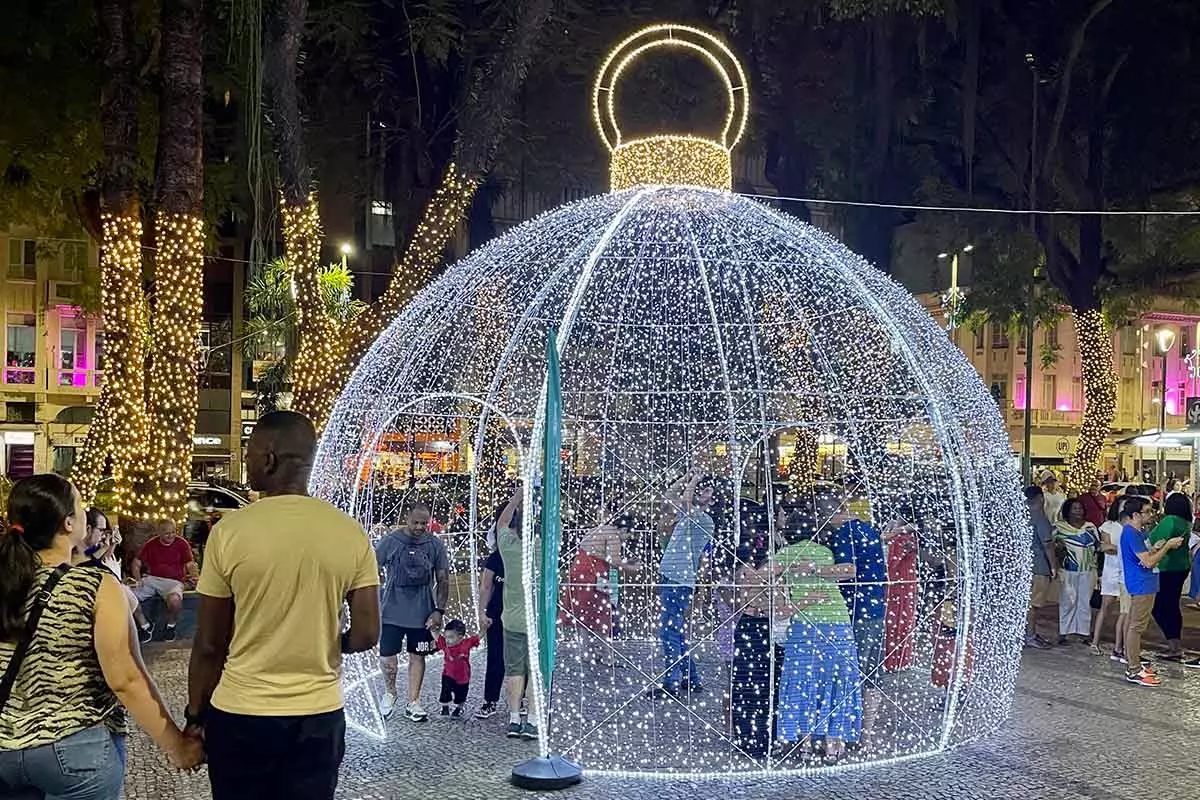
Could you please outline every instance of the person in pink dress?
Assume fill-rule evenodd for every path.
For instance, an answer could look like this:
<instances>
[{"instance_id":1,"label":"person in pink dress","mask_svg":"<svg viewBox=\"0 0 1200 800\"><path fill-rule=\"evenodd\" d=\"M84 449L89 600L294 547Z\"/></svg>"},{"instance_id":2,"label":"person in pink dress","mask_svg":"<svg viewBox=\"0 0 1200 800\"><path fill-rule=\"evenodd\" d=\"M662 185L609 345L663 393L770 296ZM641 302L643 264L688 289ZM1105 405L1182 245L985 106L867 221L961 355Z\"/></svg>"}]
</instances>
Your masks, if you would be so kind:
<instances>
[{"instance_id":1,"label":"person in pink dress","mask_svg":"<svg viewBox=\"0 0 1200 800\"><path fill-rule=\"evenodd\" d=\"M918 586L917 578L918 544L916 527L908 521L914 516L909 506L901 506L893 520L887 526L882 537L887 550L887 575L884 653L884 669L888 672L899 672L910 667L913 660L913 635L915 630Z\"/></svg>"}]
</instances>

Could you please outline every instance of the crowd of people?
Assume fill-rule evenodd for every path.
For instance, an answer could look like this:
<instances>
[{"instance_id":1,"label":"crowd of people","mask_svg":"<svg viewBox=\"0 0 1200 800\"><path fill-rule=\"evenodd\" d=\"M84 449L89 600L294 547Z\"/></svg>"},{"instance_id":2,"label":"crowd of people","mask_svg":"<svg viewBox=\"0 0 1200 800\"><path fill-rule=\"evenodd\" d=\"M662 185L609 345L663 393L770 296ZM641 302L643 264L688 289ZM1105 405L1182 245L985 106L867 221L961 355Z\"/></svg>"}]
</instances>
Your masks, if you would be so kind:
<instances>
[{"instance_id":1,"label":"crowd of people","mask_svg":"<svg viewBox=\"0 0 1200 800\"><path fill-rule=\"evenodd\" d=\"M1027 648L1047 649L1054 644L1037 632L1037 612L1045 606L1057 604L1059 615L1057 644L1086 643L1094 655L1103 656L1102 641L1116 605L1111 660L1125 665L1124 677L1129 682L1152 689L1162 682L1151 661L1145 660L1142 640L1152 618L1161 632L1166 646L1157 658L1200 670L1200 658L1186 658L1182 643L1184 588L1193 601L1200 597L1197 562L1200 557L1200 539L1190 498L1184 492L1165 487L1159 511L1151 498L1126 493L1110 499L1101 494L1098 480L1078 497L1067 497L1052 473L1042 473L1037 484L1024 489L1032 524L1033 582L1025 641Z\"/></svg>"},{"instance_id":2,"label":"crowd of people","mask_svg":"<svg viewBox=\"0 0 1200 800\"><path fill-rule=\"evenodd\" d=\"M0 792L95 798L119 798L123 779L127 712L180 770L207 763L214 799L254 796L332 798L345 746L340 656L379 648L384 685L380 710L419 724L429 719L420 699L428 655L441 652L441 716L466 716L473 649L486 647L485 695L474 716L483 720L500 713L502 694L510 714L505 736L539 739L524 595L523 491L519 487L495 517L493 548L482 566L476 620L446 619L451 569L444 544L430 530L430 508L416 501L407 508L401 525L372 544L356 520L306 492L317 440L310 421L290 411L262 417L247 444L247 468L261 499L224 517L206 543L202 570L173 523L163 522L131 561L128 577L115 553L121 536L102 511L84 509L78 490L53 473L22 479L12 488L0 556ZM772 536L723 541L713 516L714 480L696 470L672 485L663 499L670 521L656 568L659 668L635 665L651 678L650 701L684 703L719 681L733 747L755 759L802 756L837 764L851 747L871 747L887 675L928 663L914 655L916 640L934 644L930 682L945 688L953 661L954 611L941 591L954 575L953 557L936 555L943 530L899 504L884 527L869 523L853 492L815 496L809 505L780 505ZM1193 598L1200 597L1191 501L1182 492L1166 493L1158 517L1147 498L1125 495L1110 503L1097 489L1068 498L1051 475L1025 491L1032 522L1033 588L1025 643L1034 649L1052 646L1037 631L1037 609L1058 603L1058 644L1079 640L1099 656L1108 620L1116 622L1112 659L1126 665L1125 680L1148 688L1161 684L1153 665L1143 659L1142 636L1153 618L1167 645L1158 658L1200 669L1200 658L1185 658L1180 603L1186 583ZM560 628L579 631L585 660L605 667L629 658L615 645L626 573L655 569L622 556L630 525L609 505L572 551L561 600ZM160 596L166 609L162 638L172 639L184 591L193 585L199 598L183 725L172 718L140 658L139 642L153 635L138 601ZM713 610L722 672L707 673L689 641L698 606ZM405 703L398 701L398 653L408 654ZM936 620L932 637L917 630L921 619Z\"/></svg>"}]
</instances>

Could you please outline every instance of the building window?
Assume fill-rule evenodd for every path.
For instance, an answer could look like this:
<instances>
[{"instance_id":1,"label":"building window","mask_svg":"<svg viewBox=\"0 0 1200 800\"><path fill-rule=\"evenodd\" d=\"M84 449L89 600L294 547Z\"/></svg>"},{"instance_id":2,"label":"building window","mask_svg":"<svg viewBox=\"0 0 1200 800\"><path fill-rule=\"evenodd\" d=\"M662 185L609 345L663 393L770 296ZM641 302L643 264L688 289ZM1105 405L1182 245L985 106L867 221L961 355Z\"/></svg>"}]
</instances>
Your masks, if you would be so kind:
<instances>
[{"instance_id":1,"label":"building window","mask_svg":"<svg viewBox=\"0 0 1200 800\"><path fill-rule=\"evenodd\" d=\"M61 267L58 279L67 282L81 283L87 267L88 253L87 244L83 242L66 242L63 246L61 252Z\"/></svg>"},{"instance_id":2,"label":"building window","mask_svg":"<svg viewBox=\"0 0 1200 800\"><path fill-rule=\"evenodd\" d=\"M61 475L69 472L73 466L76 460L77 448L69 446L55 446L53 449L53 471Z\"/></svg>"},{"instance_id":3,"label":"building window","mask_svg":"<svg viewBox=\"0 0 1200 800\"><path fill-rule=\"evenodd\" d=\"M1137 329L1130 326L1126 326L1120 330L1119 336L1121 353L1125 355L1137 355L1139 339Z\"/></svg>"},{"instance_id":4,"label":"building window","mask_svg":"<svg viewBox=\"0 0 1200 800\"><path fill-rule=\"evenodd\" d=\"M1084 398L1081 378L1076 377L1072 379L1072 410L1078 411L1082 411L1084 406Z\"/></svg>"},{"instance_id":5,"label":"building window","mask_svg":"<svg viewBox=\"0 0 1200 800\"><path fill-rule=\"evenodd\" d=\"M15 239L9 239L9 252L8 277L11 279L36 280L36 241L28 239Z\"/></svg>"},{"instance_id":6,"label":"building window","mask_svg":"<svg viewBox=\"0 0 1200 800\"><path fill-rule=\"evenodd\" d=\"M390 202L375 200L371 202L371 211L369 219L370 230L368 231L370 247L395 247L395 236L393 224L393 208Z\"/></svg>"},{"instance_id":7,"label":"building window","mask_svg":"<svg viewBox=\"0 0 1200 800\"><path fill-rule=\"evenodd\" d=\"M36 317L31 315L9 315L7 322L5 384L35 384L35 369L36 361L35 346L37 337L36 332Z\"/></svg>"},{"instance_id":8,"label":"building window","mask_svg":"<svg viewBox=\"0 0 1200 800\"><path fill-rule=\"evenodd\" d=\"M991 332L991 345L993 349L1002 349L1010 347L1007 332L1002 324L994 322L990 324Z\"/></svg>"},{"instance_id":9,"label":"building window","mask_svg":"<svg viewBox=\"0 0 1200 800\"><path fill-rule=\"evenodd\" d=\"M990 391L998 406L1003 409L1007 406L1009 400L1007 382L1007 376L1000 374L991 376Z\"/></svg>"},{"instance_id":10,"label":"building window","mask_svg":"<svg viewBox=\"0 0 1200 800\"><path fill-rule=\"evenodd\" d=\"M1042 382L1042 400L1041 407L1046 410L1056 410L1056 375L1044 375Z\"/></svg>"},{"instance_id":11,"label":"building window","mask_svg":"<svg viewBox=\"0 0 1200 800\"><path fill-rule=\"evenodd\" d=\"M1058 324L1056 323L1047 327L1046 334L1046 343L1049 348L1056 349L1059 347L1059 337Z\"/></svg>"},{"instance_id":12,"label":"building window","mask_svg":"<svg viewBox=\"0 0 1200 800\"><path fill-rule=\"evenodd\" d=\"M86 387L88 383L87 337L86 320L77 317L63 315L60 319L58 386Z\"/></svg>"},{"instance_id":13,"label":"building window","mask_svg":"<svg viewBox=\"0 0 1200 800\"><path fill-rule=\"evenodd\" d=\"M985 338L983 326L981 326L974 329L973 333L974 349L978 352L983 352L985 345Z\"/></svg>"}]
</instances>

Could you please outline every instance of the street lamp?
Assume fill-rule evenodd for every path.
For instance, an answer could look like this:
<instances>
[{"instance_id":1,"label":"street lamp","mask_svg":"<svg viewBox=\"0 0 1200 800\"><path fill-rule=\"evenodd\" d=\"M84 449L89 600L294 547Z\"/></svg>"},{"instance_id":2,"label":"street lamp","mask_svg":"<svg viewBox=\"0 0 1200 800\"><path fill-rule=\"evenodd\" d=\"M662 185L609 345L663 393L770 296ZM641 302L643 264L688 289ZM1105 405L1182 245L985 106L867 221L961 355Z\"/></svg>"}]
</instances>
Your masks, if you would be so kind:
<instances>
[{"instance_id":1,"label":"street lamp","mask_svg":"<svg viewBox=\"0 0 1200 800\"><path fill-rule=\"evenodd\" d=\"M1155 337L1158 351L1161 358L1160 409L1160 436L1165 433L1166 425L1167 369L1167 356L1175 343L1176 335L1172 329L1164 327L1156 330ZM1165 474L1165 448L1161 445L1158 449L1157 481L1163 482Z\"/></svg>"},{"instance_id":2,"label":"street lamp","mask_svg":"<svg viewBox=\"0 0 1200 800\"><path fill-rule=\"evenodd\" d=\"M950 287L944 299L944 306L947 312L948 322L948 329L953 333L957 323L957 314L962 295L958 285L958 270L960 254L966 254L974 251L974 245L968 244L952 253L945 252L939 253L937 257L940 261L951 259L951 274Z\"/></svg>"},{"instance_id":3,"label":"street lamp","mask_svg":"<svg viewBox=\"0 0 1200 800\"><path fill-rule=\"evenodd\" d=\"M353 247L349 242L344 242L340 245L341 259L341 265L343 269L347 269L347 257L353 253Z\"/></svg>"}]
</instances>

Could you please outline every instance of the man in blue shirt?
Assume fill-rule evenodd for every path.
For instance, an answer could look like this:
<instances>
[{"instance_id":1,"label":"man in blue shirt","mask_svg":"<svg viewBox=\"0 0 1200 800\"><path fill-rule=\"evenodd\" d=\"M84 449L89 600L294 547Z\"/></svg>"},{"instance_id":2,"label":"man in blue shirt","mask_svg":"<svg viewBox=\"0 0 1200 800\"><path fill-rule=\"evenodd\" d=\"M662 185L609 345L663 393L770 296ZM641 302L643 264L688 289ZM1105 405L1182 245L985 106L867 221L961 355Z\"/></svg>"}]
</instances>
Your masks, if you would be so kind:
<instances>
[{"instance_id":1,"label":"man in blue shirt","mask_svg":"<svg viewBox=\"0 0 1200 800\"><path fill-rule=\"evenodd\" d=\"M712 506L714 491L711 479L702 478L701 473L693 472L669 489L666 496L667 502L679 510L679 517L665 548L660 565L660 596L661 606L660 631L665 669L662 686L650 691L651 696L678 695L685 690L698 694L702 688L695 661L690 654L685 635L685 630L698 575L705 555L709 549L713 538L714 522L707 510Z\"/></svg>"},{"instance_id":2,"label":"man in blue shirt","mask_svg":"<svg viewBox=\"0 0 1200 800\"><path fill-rule=\"evenodd\" d=\"M854 566L852 579L842 581L840 588L851 614L863 684L863 714L862 727L864 739L870 735L881 701L878 682L883 673L887 574L886 556L881 534L874 526L850 514L844 500L829 522L834 531L830 543L836 564Z\"/></svg>"},{"instance_id":3,"label":"man in blue shirt","mask_svg":"<svg viewBox=\"0 0 1200 800\"><path fill-rule=\"evenodd\" d=\"M1132 600L1125 643L1127 664L1126 681L1148 687L1160 686L1159 679L1149 667L1142 664L1140 657L1142 633L1146 630L1159 586L1156 566L1169 552L1185 543L1183 537L1176 537L1150 545L1143 530L1151 515L1148 501L1139 497L1129 497L1123 504L1118 520L1123 526L1120 542L1120 547L1126 590Z\"/></svg>"}]
</instances>

